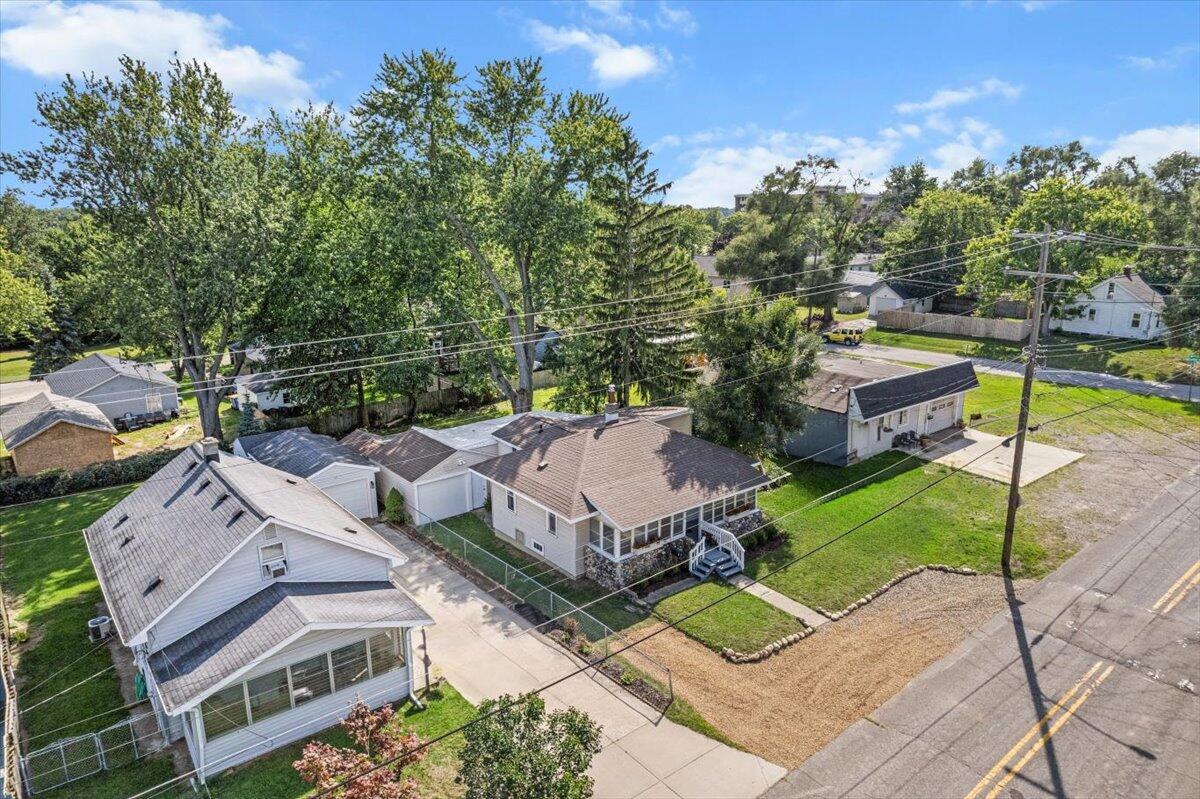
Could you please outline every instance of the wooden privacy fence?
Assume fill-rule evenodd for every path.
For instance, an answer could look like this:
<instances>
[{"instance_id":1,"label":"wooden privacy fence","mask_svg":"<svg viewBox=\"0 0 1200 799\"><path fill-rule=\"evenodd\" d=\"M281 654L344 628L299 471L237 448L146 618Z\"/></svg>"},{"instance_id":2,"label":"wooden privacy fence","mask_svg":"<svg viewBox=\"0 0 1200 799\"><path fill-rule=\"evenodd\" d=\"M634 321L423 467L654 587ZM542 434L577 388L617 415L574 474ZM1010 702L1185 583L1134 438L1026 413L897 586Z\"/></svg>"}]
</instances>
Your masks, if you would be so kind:
<instances>
[{"instance_id":1,"label":"wooden privacy fence","mask_svg":"<svg viewBox=\"0 0 1200 799\"><path fill-rule=\"evenodd\" d=\"M395 420L408 418L416 414L452 412L458 405L462 395L457 387L444 382L442 388L429 391L419 396L416 400L402 399L367 404L367 414L370 427L385 427ZM340 437L362 426L358 407L350 407L333 410L317 416L303 417L313 431L336 437Z\"/></svg>"},{"instance_id":2,"label":"wooden privacy fence","mask_svg":"<svg viewBox=\"0 0 1200 799\"><path fill-rule=\"evenodd\" d=\"M1007 341L1020 342L1028 339L1032 324L1030 320L1003 319L890 310L880 312L876 319L879 330L906 330L918 329L925 333L938 333L976 338L987 338Z\"/></svg>"}]
</instances>

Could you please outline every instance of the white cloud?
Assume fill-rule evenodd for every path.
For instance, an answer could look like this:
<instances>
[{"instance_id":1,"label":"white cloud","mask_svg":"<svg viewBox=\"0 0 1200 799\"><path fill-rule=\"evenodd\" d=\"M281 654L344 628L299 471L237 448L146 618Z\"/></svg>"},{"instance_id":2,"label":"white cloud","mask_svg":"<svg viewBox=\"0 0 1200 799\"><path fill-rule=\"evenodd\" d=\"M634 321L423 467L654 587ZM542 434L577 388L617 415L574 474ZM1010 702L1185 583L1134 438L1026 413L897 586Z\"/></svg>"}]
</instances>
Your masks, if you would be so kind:
<instances>
[{"instance_id":1,"label":"white cloud","mask_svg":"<svg viewBox=\"0 0 1200 799\"><path fill-rule=\"evenodd\" d=\"M672 6L664 0L660 0L656 15L656 21L659 27L668 30L674 30L686 36L694 35L698 30L698 24L690 11L685 8Z\"/></svg>"},{"instance_id":2,"label":"white cloud","mask_svg":"<svg viewBox=\"0 0 1200 799\"><path fill-rule=\"evenodd\" d=\"M755 142L746 146L703 147L685 154L685 174L674 180L670 195L671 202L698 206L731 206L735 193L745 193L754 189L764 175L778 166L788 166L811 153L833 157L839 164L840 174L832 179L848 182L853 177L870 177L874 184L880 184L888 166L892 163L901 145L900 138L884 136L876 140L859 137L839 137L821 134L801 134L782 131L759 131Z\"/></svg>"},{"instance_id":3,"label":"white cloud","mask_svg":"<svg viewBox=\"0 0 1200 799\"><path fill-rule=\"evenodd\" d=\"M1043 10L1055 4L1054 0L1022 0L1019 4L1022 9L1027 12L1035 12Z\"/></svg>"},{"instance_id":4,"label":"white cloud","mask_svg":"<svg viewBox=\"0 0 1200 799\"><path fill-rule=\"evenodd\" d=\"M915 138L921 135L921 127L915 124L903 124L899 126L900 131L906 135Z\"/></svg>"},{"instance_id":5,"label":"white cloud","mask_svg":"<svg viewBox=\"0 0 1200 799\"><path fill-rule=\"evenodd\" d=\"M1139 164L1147 167L1168 154L1181 150L1200 155L1200 125L1191 124L1148 128L1120 135L1113 140L1107 149L1100 154L1099 159L1103 165L1111 164L1126 156L1135 156Z\"/></svg>"},{"instance_id":6,"label":"white cloud","mask_svg":"<svg viewBox=\"0 0 1200 799\"><path fill-rule=\"evenodd\" d=\"M987 97L998 96L1011 100L1020 96L1023 88L996 78L988 78L977 84L956 88L946 88L938 90L926 100L903 102L896 105L895 109L898 113L905 114L924 112L936 112Z\"/></svg>"},{"instance_id":7,"label":"white cloud","mask_svg":"<svg viewBox=\"0 0 1200 799\"><path fill-rule=\"evenodd\" d=\"M638 22L629 9L632 4L623 0L587 0L586 5L588 10L595 13L588 17L589 21L600 26L611 27L627 30L633 28Z\"/></svg>"},{"instance_id":8,"label":"white cloud","mask_svg":"<svg viewBox=\"0 0 1200 799\"><path fill-rule=\"evenodd\" d=\"M1002 132L990 124L973 117L965 117L958 122L956 127L947 121L948 127L958 132L953 139L944 142L931 151L932 161L930 167L931 174L943 179L947 178L956 170L968 164L976 158L987 157L1004 144L1006 140Z\"/></svg>"},{"instance_id":9,"label":"white cloud","mask_svg":"<svg viewBox=\"0 0 1200 799\"><path fill-rule=\"evenodd\" d=\"M44 78L60 78L66 73L93 71L104 74L115 72L118 56L128 54L161 71L176 53L180 58L202 60L215 70L238 101L294 107L313 98L313 87L302 75L303 63L293 56L277 50L265 54L250 46L233 44L226 40L232 24L219 14L204 15L149 0L142 2L127 1L108 4L89 2L71 5L60 2L4 6L7 26L0 34L0 60Z\"/></svg>"},{"instance_id":10,"label":"white cloud","mask_svg":"<svg viewBox=\"0 0 1200 799\"><path fill-rule=\"evenodd\" d=\"M1159 56L1124 56L1122 60L1128 65L1146 71L1173 69L1182 65L1200 50L1200 45L1189 43L1171 48Z\"/></svg>"},{"instance_id":11,"label":"white cloud","mask_svg":"<svg viewBox=\"0 0 1200 799\"><path fill-rule=\"evenodd\" d=\"M555 27L533 19L529 25L530 37L548 52L558 52L574 48L582 49L592 56L591 68L594 76L602 83L616 85L660 72L670 60L669 52L641 45L623 45L610 35L577 28Z\"/></svg>"}]
</instances>

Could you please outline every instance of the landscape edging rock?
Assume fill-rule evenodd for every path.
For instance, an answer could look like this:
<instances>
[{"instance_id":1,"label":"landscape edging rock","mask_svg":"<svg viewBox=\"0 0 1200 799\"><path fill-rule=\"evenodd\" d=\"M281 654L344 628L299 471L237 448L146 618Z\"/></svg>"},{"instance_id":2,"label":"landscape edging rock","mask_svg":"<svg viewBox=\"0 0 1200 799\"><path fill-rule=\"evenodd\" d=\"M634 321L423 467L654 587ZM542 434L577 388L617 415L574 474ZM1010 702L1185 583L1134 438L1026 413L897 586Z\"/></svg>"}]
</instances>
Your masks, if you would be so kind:
<instances>
[{"instance_id":1,"label":"landscape edging rock","mask_svg":"<svg viewBox=\"0 0 1200 799\"><path fill-rule=\"evenodd\" d=\"M841 611L831 613L820 607L814 605L813 609L825 616L831 621L836 621L846 617L852 612L876 599L901 582L926 570L969 576L976 576L978 572L968 567L956 567L940 564L918 566L900 573L873 591L852 603ZM815 632L814 628L806 625L803 631L773 641L756 652L742 653L727 647L721 650L721 656L733 664L741 664L759 662L797 643Z\"/></svg>"}]
</instances>

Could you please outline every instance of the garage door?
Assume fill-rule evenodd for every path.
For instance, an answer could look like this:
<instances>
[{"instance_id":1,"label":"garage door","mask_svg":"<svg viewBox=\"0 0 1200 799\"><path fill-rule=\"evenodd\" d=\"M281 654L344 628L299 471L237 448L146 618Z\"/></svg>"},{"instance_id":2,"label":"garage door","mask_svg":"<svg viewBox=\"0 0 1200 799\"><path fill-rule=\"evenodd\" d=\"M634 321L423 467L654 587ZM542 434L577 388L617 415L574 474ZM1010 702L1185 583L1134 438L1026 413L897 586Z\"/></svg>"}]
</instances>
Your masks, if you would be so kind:
<instances>
[{"instance_id":1,"label":"garage door","mask_svg":"<svg viewBox=\"0 0 1200 799\"><path fill-rule=\"evenodd\" d=\"M437 520L465 513L469 510L467 490L468 475L464 473L452 477L417 485L417 498L418 510L426 517Z\"/></svg>"},{"instance_id":2,"label":"garage door","mask_svg":"<svg viewBox=\"0 0 1200 799\"><path fill-rule=\"evenodd\" d=\"M930 413L932 417L928 422L926 429L930 433L942 430L950 426L956 421L954 414L956 402L954 398L937 401L930 405Z\"/></svg>"},{"instance_id":3,"label":"garage door","mask_svg":"<svg viewBox=\"0 0 1200 799\"><path fill-rule=\"evenodd\" d=\"M377 516L378 514L375 490L369 477L331 485L319 486L321 490L349 511L359 518L367 518Z\"/></svg>"}]
</instances>

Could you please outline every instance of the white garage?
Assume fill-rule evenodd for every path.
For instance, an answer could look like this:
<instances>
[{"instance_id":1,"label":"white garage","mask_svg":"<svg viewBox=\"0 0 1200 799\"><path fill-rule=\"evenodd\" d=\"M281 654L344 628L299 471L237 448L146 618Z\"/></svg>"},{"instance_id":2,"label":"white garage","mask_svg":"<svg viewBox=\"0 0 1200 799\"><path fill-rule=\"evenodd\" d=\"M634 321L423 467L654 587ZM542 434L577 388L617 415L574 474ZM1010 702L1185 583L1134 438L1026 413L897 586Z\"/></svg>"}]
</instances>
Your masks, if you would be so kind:
<instances>
[{"instance_id":1,"label":"white garage","mask_svg":"<svg viewBox=\"0 0 1200 799\"><path fill-rule=\"evenodd\" d=\"M234 443L234 454L259 462L306 479L358 518L372 518L379 514L376 480L379 467L351 448L341 445L333 438L313 433L306 427L301 427L240 437Z\"/></svg>"}]
</instances>

